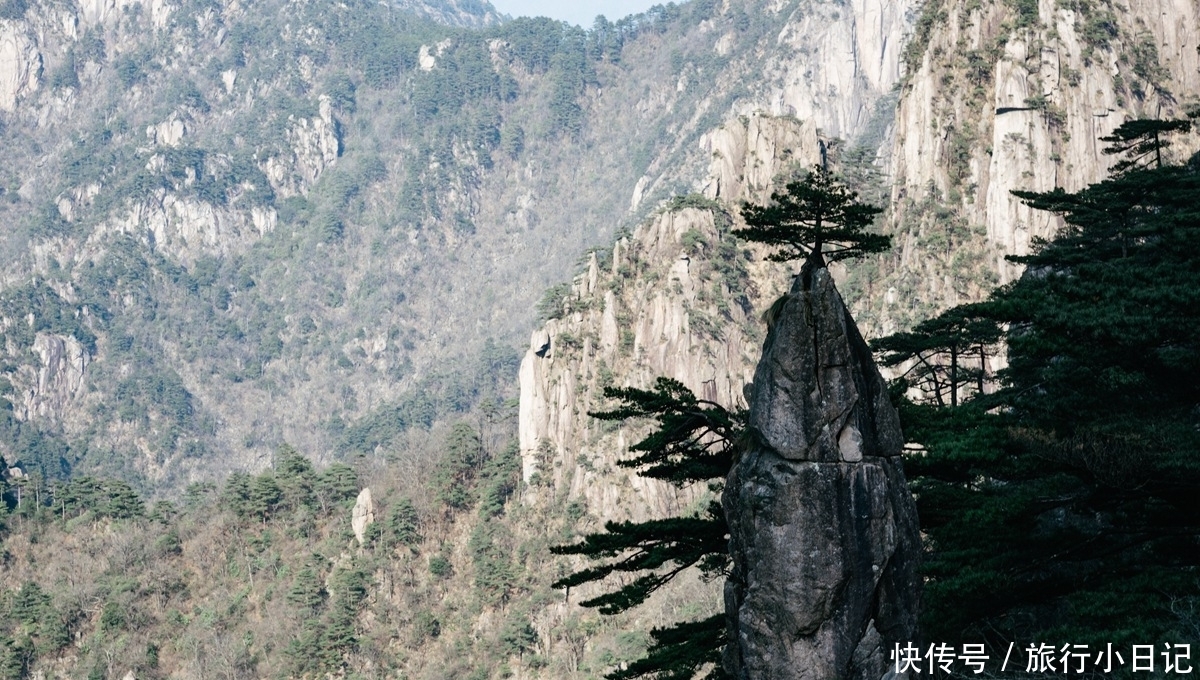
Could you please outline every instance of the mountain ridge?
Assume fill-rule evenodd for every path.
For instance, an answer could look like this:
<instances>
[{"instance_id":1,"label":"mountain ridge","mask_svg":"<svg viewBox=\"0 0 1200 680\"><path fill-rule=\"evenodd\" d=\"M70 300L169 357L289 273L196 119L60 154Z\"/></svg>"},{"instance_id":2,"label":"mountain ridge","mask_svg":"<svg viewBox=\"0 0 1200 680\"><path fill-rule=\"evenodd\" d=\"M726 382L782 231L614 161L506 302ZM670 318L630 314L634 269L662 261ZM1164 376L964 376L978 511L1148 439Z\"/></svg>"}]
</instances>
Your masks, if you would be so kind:
<instances>
[{"instance_id":1,"label":"mountain ridge","mask_svg":"<svg viewBox=\"0 0 1200 680\"><path fill-rule=\"evenodd\" d=\"M0 90L0 138L9 154L0 175L0 291L2 456L31 477L7 471L5 500L23 508L4 521L5 606L23 592L53 627L4 617L0 656L30 672L249 677L277 672L426 677L596 677L640 656L649 629L719 608L715 585L687 577L636 613L607 620L575 605L590 592L551 592L547 578L579 565L546 562L547 549L616 520L649 518L701 509L713 492L636 480L616 464L642 427L594 422L604 385L646 386L664 372L729 407L741 405L763 331L759 319L791 274L728 238L742 201L764 202L780 181L826 157L866 199L894 206L881 228L895 238L895 252L832 271L868 337L981 293L1012 272L1000 261L1005 249L1054 225L1028 222L1003 190L1030 181L1086 182L1109 167L1086 134L1191 103L1193 35L1154 19L1155 5L1020 3L912 3L688 2L588 32L540 19L515 19L470 32L372 3L273 2L254 14L236 2L91 2L65 6L8 0L0 14ZM370 486L379 528L354 537L350 498ZM130 489L97 478L124 477L151 499L176 499L177 523L168 504L126 517ZM33 510L48 485L83 497L96 481L96 497ZM132 587L125 572L136 567L151 587ZM311 475L290 453L318 463Z\"/></svg>"},{"instance_id":2,"label":"mountain ridge","mask_svg":"<svg viewBox=\"0 0 1200 680\"><path fill-rule=\"evenodd\" d=\"M511 17L498 12L492 4L486 0L393 0L395 6L447 25L468 28L478 28L496 25Z\"/></svg>"}]
</instances>

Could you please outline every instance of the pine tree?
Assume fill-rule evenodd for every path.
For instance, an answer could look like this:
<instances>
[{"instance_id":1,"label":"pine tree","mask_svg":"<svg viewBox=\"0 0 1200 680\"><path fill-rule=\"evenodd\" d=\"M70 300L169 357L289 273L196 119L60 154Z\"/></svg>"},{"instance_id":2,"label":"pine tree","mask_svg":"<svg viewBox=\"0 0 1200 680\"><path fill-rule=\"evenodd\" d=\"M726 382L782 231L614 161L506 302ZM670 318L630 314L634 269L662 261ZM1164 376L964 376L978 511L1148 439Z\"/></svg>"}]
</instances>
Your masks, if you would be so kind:
<instances>
[{"instance_id":1,"label":"pine tree","mask_svg":"<svg viewBox=\"0 0 1200 680\"><path fill-rule=\"evenodd\" d=\"M240 519L244 519L250 516L251 510L249 500L251 492L252 477L244 471L235 471L229 475L218 499L218 505Z\"/></svg>"},{"instance_id":2,"label":"pine tree","mask_svg":"<svg viewBox=\"0 0 1200 680\"><path fill-rule=\"evenodd\" d=\"M420 519L416 508L409 498L399 498L389 510L386 523L389 545L416 546L420 541Z\"/></svg>"},{"instance_id":3,"label":"pine tree","mask_svg":"<svg viewBox=\"0 0 1200 680\"><path fill-rule=\"evenodd\" d=\"M556 582L553 587L569 588L593 581L600 581L615 573L644 573L617 590L581 602L582 607L599 607L600 613L610 615L619 613L641 604L651 595L686 569L696 565L707 574L721 573L727 565L727 526L720 504L712 502L705 516L681 517L641 522L607 522L604 533L587 535L579 544L551 548L554 554L580 554L595 559L611 559L604 564L579 571Z\"/></svg>"},{"instance_id":4,"label":"pine tree","mask_svg":"<svg viewBox=\"0 0 1200 680\"><path fill-rule=\"evenodd\" d=\"M16 593L10 606L11 615L18 621L29 626L34 626L41 620L50 602L50 598L36 582L26 582Z\"/></svg>"},{"instance_id":5,"label":"pine tree","mask_svg":"<svg viewBox=\"0 0 1200 680\"><path fill-rule=\"evenodd\" d=\"M611 615L632 609L688 568L698 568L707 578L724 574L728 567L728 526L719 503L713 502L705 515L639 522L607 522L604 532L587 535L579 543L551 548L554 554L581 555L603 563L574 573L554 583L555 587L569 588L591 582L601 582L614 575L638 575L618 589L581 602L581 606L598 608L601 614ZM716 491L732 465L736 444L745 428L745 411L730 411L715 403L699 399L679 381L659 377L653 390L630 388L606 388L605 397L621 400L619 408L590 415L604 420L621 421L632 418L651 418L658 425L647 437L630 448L640 455L619 464L637 470L638 475L672 482L678 486L706 482ZM651 632L653 643L644 658L607 676L611 679L627 680L643 677L672 680L691 678L706 666L712 666L707 678L726 678L719 658L726 642L724 616L715 616L696 622L684 622Z\"/></svg>"},{"instance_id":6,"label":"pine tree","mask_svg":"<svg viewBox=\"0 0 1200 680\"><path fill-rule=\"evenodd\" d=\"M249 514L265 523L276 511L283 498L282 491L274 476L269 474L263 474L254 478L250 488L248 503Z\"/></svg>"},{"instance_id":7,"label":"pine tree","mask_svg":"<svg viewBox=\"0 0 1200 680\"><path fill-rule=\"evenodd\" d=\"M659 426L629 450L640 453L634 458L618 461L619 466L637 470L639 476L667 481L678 486L724 478L732 466L734 445L744 426L745 413L740 411L731 412L714 402L698 399L687 387L677 380L661 377L656 380L654 391L634 388L605 388L605 398L622 400L623 405L617 409L589 414L596 419L619 422L634 418L655 418Z\"/></svg>"},{"instance_id":8,"label":"pine tree","mask_svg":"<svg viewBox=\"0 0 1200 680\"><path fill-rule=\"evenodd\" d=\"M147 516L151 520L164 525L170 525L172 521L178 514L178 510L172 502L165 500L160 500L155 502Z\"/></svg>"},{"instance_id":9,"label":"pine tree","mask_svg":"<svg viewBox=\"0 0 1200 680\"><path fill-rule=\"evenodd\" d=\"M18 640L9 639L0 634L0 680L22 680L27 677L28 667L33 657L33 649L28 639Z\"/></svg>"},{"instance_id":10,"label":"pine tree","mask_svg":"<svg viewBox=\"0 0 1200 680\"><path fill-rule=\"evenodd\" d=\"M777 248L767 259L784 262L812 257L834 261L858 258L890 248L890 237L866 231L884 209L859 202L857 194L838 181L823 166L816 166L801 179L788 183L785 191L773 193L771 203L765 206L745 205L741 213L747 226L732 232L735 236Z\"/></svg>"},{"instance_id":11,"label":"pine tree","mask_svg":"<svg viewBox=\"0 0 1200 680\"><path fill-rule=\"evenodd\" d=\"M539 639L537 633L527 618L520 616L511 616L505 622L498 636L499 650L500 654L507 657L514 655L522 656L527 651L533 649Z\"/></svg>"},{"instance_id":12,"label":"pine tree","mask_svg":"<svg viewBox=\"0 0 1200 680\"><path fill-rule=\"evenodd\" d=\"M103 486L102 481L92 476L84 475L73 479L69 482L59 487L54 494L55 502L65 517L71 513L77 516L89 511L94 511L101 505L103 497Z\"/></svg>"},{"instance_id":13,"label":"pine tree","mask_svg":"<svg viewBox=\"0 0 1200 680\"><path fill-rule=\"evenodd\" d=\"M1111 135L1099 138L1110 145L1102 151L1107 155L1124 155L1125 157L1114 165L1112 172L1118 174L1141 168L1159 168L1163 167L1162 152L1172 144L1163 136L1170 133L1191 131L1192 124L1190 120L1137 119L1132 121L1128 121L1117 128Z\"/></svg>"},{"instance_id":14,"label":"pine tree","mask_svg":"<svg viewBox=\"0 0 1200 680\"><path fill-rule=\"evenodd\" d=\"M899 333L871 342L872 349L882 354L880 362L885 368L910 364L901 377L904 387L912 386L933 396L938 405L945 406L948 395L949 406L958 406L960 394L965 387L973 388L975 395L982 395L989 378L987 371L988 357L1000 353L997 345L1002 333L1000 325L988 316L985 309L977 305L965 305L953 308L933 319L919 323L912 331Z\"/></svg>"},{"instance_id":15,"label":"pine tree","mask_svg":"<svg viewBox=\"0 0 1200 680\"><path fill-rule=\"evenodd\" d=\"M297 572L292 586L288 592L286 598L289 603L305 609L314 611L319 608L325 600L327 594L315 568L311 565L307 565Z\"/></svg>"},{"instance_id":16,"label":"pine tree","mask_svg":"<svg viewBox=\"0 0 1200 680\"><path fill-rule=\"evenodd\" d=\"M282 493L281 506L294 510L315 505L315 497L314 488L317 483L317 474L310 461L290 445L284 444L277 449L275 456L275 475Z\"/></svg>"},{"instance_id":17,"label":"pine tree","mask_svg":"<svg viewBox=\"0 0 1200 680\"><path fill-rule=\"evenodd\" d=\"M994 646L1054 636L1064 642L1126 645L1182 636L1186 623L1178 612L1200 603L1200 495L1200 239L1200 172L1196 166L1151 166L1124 167L1117 175L1077 192L1017 193L1029 206L1059 214L1065 223L1056 239L1036 242L1030 256L1009 258L1028 267L1024 276L968 310L1005 328L1008 363L993 394L973 396L955 409L903 402L901 413L906 435L925 449L907 462L930 552L926 557L925 634L942 642L989 640ZM1130 161L1146 156L1145 146L1129 146ZM1144 129L1183 130L1186 126L1140 126Z\"/></svg>"},{"instance_id":18,"label":"pine tree","mask_svg":"<svg viewBox=\"0 0 1200 680\"><path fill-rule=\"evenodd\" d=\"M79 515L89 510L95 518L129 519L143 516L145 511L144 503L128 483L120 480L98 478L84 475L76 478L58 488L54 495L54 506L65 517L70 514Z\"/></svg>"},{"instance_id":19,"label":"pine tree","mask_svg":"<svg viewBox=\"0 0 1200 680\"><path fill-rule=\"evenodd\" d=\"M696 622L687 622L670 627L651 631L652 646L646 656L609 675L610 680L630 680L653 675L659 680L690 680L699 666L696 661L714 665L714 671L708 675L709 680L726 676L720 665L720 653L726 643L726 620L723 612ZM699 650L705 651L701 657L696 654Z\"/></svg>"},{"instance_id":20,"label":"pine tree","mask_svg":"<svg viewBox=\"0 0 1200 680\"><path fill-rule=\"evenodd\" d=\"M103 482L102 486L104 497L97 510L98 516L104 516L114 519L129 519L143 516L145 509L144 503L128 483L123 481L110 479Z\"/></svg>"},{"instance_id":21,"label":"pine tree","mask_svg":"<svg viewBox=\"0 0 1200 680\"><path fill-rule=\"evenodd\" d=\"M356 627L357 617L368 591L369 577L355 561L347 567L335 571L331 578L331 602L318 638L322 664L326 671L335 671L345 667L346 656L357 648L358 638Z\"/></svg>"},{"instance_id":22,"label":"pine tree","mask_svg":"<svg viewBox=\"0 0 1200 680\"><path fill-rule=\"evenodd\" d=\"M439 461L434 473L434 484L437 490L437 498L451 511L465 509L474 502L471 483L478 473L484 461L484 452L479 435L469 424L460 422L453 426L445 443L445 453Z\"/></svg>"},{"instance_id":23,"label":"pine tree","mask_svg":"<svg viewBox=\"0 0 1200 680\"><path fill-rule=\"evenodd\" d=\"M354 499L360 491L360 484L357 473L349 466L343 463L334 463L318 475L317 479L314 485L315 495L319 502L322 513L327 513L331 511L334 505Z\"/></svg>"}]
</instances>

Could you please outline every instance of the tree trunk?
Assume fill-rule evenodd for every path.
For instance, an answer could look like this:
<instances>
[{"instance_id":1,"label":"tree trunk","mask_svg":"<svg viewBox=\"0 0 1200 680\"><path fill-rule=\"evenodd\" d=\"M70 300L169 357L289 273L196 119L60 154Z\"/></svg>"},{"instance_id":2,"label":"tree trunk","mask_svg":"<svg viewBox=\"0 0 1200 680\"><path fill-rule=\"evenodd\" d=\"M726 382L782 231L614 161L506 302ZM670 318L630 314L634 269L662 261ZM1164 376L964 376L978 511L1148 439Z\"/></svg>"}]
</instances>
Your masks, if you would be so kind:
<instances>
[{"instance_id":1,"label":"tree trunk","mask_svg":"<svg viewBox=\"0 0 1200 680\"><path fill-rule=\"evenodd\" d=\"M950 351L951 351L950 389L952 407L957 407L958 403L958 390L957 367L958 356L957 345L951 345Z\"/></svg>"}]
</instances>

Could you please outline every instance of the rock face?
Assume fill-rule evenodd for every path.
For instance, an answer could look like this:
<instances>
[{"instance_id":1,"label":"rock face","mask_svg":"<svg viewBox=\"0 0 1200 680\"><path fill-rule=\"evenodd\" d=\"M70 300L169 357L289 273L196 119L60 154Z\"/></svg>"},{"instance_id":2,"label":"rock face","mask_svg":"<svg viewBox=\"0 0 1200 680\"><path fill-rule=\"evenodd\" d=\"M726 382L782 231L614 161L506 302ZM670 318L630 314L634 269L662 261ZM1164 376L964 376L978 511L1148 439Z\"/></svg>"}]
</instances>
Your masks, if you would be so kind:
<instances>
[{"instance_id":1,"label":"rock face","mask_svg":"<svg viewBox=\"0 0 1200 680\"><path fill-rule=\"evenodd\" d=\"M520 370L520 408L519 435L527 500L542 495L539 485L567 491L602 517L628 517L636 521L678 514L694 497L664 482L639 477L615 464L640 437L636 430L606 428L587 413L611 406L601 393L606 385L645 387L662 374L680 380L699 397L736 408L742 397L742 386L750 377L758 339L749 335L754 323L738 303L722 311L716 301L734 296L712 261L713 249L732 238L715 224L713 211L686 207L676 212L664 212L615 245L610 266L602 268L593 256L586 273L579 276L563 304L571 310L534 333ZM655 275L633 278L626 273L641 268ZM703 244L685 246L685 235ZM717 330L717 320L728 329ZM746 264L729 263L735 269Z\"/></svg>"},{"instance_id":2,"label":"rock face","mask_svg":"<svg viewBox=\"0 0 1200 680\"><path fill-rule=\"evenodd\" d=\"M75 337L44 333L37 333L32 348L39 360L36 368L27 366L20 368L13 377L15 386L19 388L21 397L13 403L14 415L20 420L27 421L39 417L55 422L60 421L82 389L91 357L88 351Z\"/></svg>"},{"instance_id":3,"label":"rock face","mask_svg":"<svg viewBox=\"0 0 1200 680\"><path fill-rule=\"evenodd\" d=\"M414 12L424 17L440 23L459 27L478 28L495 25L504 19L490 4L456 0L425 1L409 0L399 0L397 7Z\"/></svg>"},{"instance_id":4,"label":"rock face","mask_svg":"<svg viewBox=\"0 0 1200 680\"><path fill-rule=\"evenodd\" d=\"M855 310L868 336L898 331L947 307L984 298L995 285L1012 280L1022 269L1002 259L1006 254L1027 255L1034 239L1051 237L1061 224L1057 217L1030 209L1011 191L1077 190L1104 178L1117 157L1105 155L1100 139L1131 118L1182 118L1200 90L1200 6L1193 0L1096 2L1085 11L1048 0L1023 4L1023 14L1014 17L1013 3L924 3L930 28L924 40L918 30L908 48L910 60L893 119L894 143L888 164L892 190L888 230L894 234L900 273L883 284L893 289L868 303L880 314L874 320ZM1180 136L1170 158L1177 162L1196 152L1200 137ZM948 247L944 238L956 229L970 231L970 238L951 239Z\"/></svg>"},{"instance_id":5,"label":"rock face","mask_svg":"<svg viewBox=\"0 0 1200 680\"><path fill-rule=\"evenodd\" d=\"M28 35L24 22L0 19L0 111L10 112L14 110L19 99L37 89L42 63L41 56L37 49L35 41Z\"/></svg>"},{"instance_id":6,"label":"rock face","mask_svg":"<svg viewBox=\"0 0 1200 680\"><path fill-rule=\"evenodd\" d=\"M371 492L369 488L364 488L357 497L355 505L352 511L352 528L360 546L366 542L366 530L375 520L375 509Z\"/></svg>"},{"instance_id":7,"label":"rock face","mask_svg":"<svg viewBox=\"0 0 1200 680\"><path fill-rule=\"evenodd\" d=\"M888 401L884 383L823 262L809 260L788 294L772 308L773 321L750 393L751 439L727 480L723 502L730 525L733 569L724 594L732 641L726 651L725 666L736 678L756 680L882 678L887 671L892 644L914 640L920 587L917 569L920 552L917 515L899 457L903 444L897 413Z\"/></svg>"},{"instance_id":8,"label":"rock face","mask_svg":"<svg viewBox=\"0 0 1200 680\"><path fill-rule=\"evenodd\" d=\"M282 196L290 196L307 193L308 189L318 180L325 170L335 164L343 149L338 123L334 115L332 105L328 96L322 94L319 99L318 116L309 118L290 118L288 131L289 149L285 156L268 159L263 168L274 189Z\"/></svg>"}]
</instances>

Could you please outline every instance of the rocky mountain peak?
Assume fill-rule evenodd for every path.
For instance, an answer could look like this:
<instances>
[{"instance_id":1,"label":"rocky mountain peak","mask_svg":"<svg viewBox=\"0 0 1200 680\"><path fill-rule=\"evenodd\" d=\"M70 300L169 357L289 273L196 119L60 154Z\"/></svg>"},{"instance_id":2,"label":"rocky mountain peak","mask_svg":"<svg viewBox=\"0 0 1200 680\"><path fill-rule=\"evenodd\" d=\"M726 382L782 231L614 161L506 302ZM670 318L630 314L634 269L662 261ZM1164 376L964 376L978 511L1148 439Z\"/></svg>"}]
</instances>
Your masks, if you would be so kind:
<instances>
[{"instance_id":1,"label":"rocky mountain peak","mask_svg":"<svg viewBox=\"0 0 1200 680\"><path fill-rule=\"evenodd\" d=\"M919 585L917 568L920 552L917 517L899 456L903 441L896 412L887 399L884 382L829 273L818 257L809 259L791 288L768 312L770 329L750 393L751 440L728 477L723 501L730 526L733 571L726 587L726 605L732 641L726 652L726 668L737 678L881 678L888 665L886 650L915 636Z\"/></svg>"}]
</instances>

